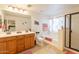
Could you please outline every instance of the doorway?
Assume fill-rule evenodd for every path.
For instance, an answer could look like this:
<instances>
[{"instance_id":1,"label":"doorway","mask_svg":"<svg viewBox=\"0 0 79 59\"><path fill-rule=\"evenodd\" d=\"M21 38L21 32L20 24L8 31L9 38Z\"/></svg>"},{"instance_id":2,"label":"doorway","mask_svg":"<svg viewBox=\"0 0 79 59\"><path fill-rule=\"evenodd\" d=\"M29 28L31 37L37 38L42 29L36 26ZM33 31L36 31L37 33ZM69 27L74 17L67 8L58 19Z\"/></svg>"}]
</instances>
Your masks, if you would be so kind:
<instances>
[{"instance_id":1,"label":"doorway","mask_svg":"<svg viewBox=\"0 0 79 59\"><path fill-rule=\"evenodd\" d=\"M65 37L66 41L65 39L65 45L66 47L74 50L79 51L79 13L77 12L78 13L73 13L65 16L66 20L66 28L64 29L66 29L65 33L66 33Z\"/></svg>"}]
</instances>

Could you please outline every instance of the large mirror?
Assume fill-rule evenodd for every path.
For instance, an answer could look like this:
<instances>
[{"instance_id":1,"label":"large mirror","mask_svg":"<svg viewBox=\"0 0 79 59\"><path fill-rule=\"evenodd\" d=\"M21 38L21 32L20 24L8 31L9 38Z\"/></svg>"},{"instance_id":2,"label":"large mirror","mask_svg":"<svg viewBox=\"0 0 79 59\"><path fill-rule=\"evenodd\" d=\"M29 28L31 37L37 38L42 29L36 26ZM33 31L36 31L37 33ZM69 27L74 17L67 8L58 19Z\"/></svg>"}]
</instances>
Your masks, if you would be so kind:
<instances>
[{"instance_id":1,"label":"large mirror","mask_svg":"<svg viewBox=\"0 0 79 59\"><path fill-rule=\"evenodd\" d=\"M9 32L14 31L15 31L15 20L9 20L5 19L4 22L4 32L7 31L11 31Z\"/></svg>"},{"instance_id":2,"label":"large mirror","mask_svg":"<svg viewBox=\"0 0 79 59\"><path fill-rule=\"evenodd\" d=\"M32 18L28 15L20 14L21 13L16 13L8 11L3 11L3 32L8 32L21 31L29 31L27 30L31 29L31 19L29 18ZM0 22L1 24L1 20Z\"/></svg>"}]
</instances>

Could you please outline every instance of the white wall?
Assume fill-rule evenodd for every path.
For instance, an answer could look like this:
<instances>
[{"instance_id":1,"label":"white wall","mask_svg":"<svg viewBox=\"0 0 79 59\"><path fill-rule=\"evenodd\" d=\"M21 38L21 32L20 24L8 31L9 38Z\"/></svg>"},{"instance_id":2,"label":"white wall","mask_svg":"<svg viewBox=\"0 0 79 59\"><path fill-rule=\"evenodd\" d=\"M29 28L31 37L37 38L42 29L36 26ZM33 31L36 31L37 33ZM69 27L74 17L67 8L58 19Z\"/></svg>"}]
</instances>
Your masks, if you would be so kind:
<instances>
[{"instance_id":1,"label":"white wall","mask_svg":"<svg viewBox=\"0 0 79 59\"><path fill-rule=\"evenodd\" d=\"M54 44L54 46L61 50L63 50L63 46L65 46L63 44L64 40L63 42L64 38L64 32L63 34L64 30L64 19L65 21L64 16L61 17L59 17L52 19L54 20L53 23L53 30L51 34L52 38L53 39L52 44Z\"/></svg>"},{"instance_id":2,"label":"white wall","mask_svg":"<svg viewBox=\"0 0 79 59\"><path fill-rule=\"evenodd\" d=\"M0 12L0 19L2 19L2 15L3 15L1 11ZM0 34L2 32L2 28L0 28ZM2 20L2 22L3 22L3 21Z\"/></svg>"},{"instance_id":3,"label":"white wall","mask_svg":"<svg viewBox=\"0 0 79 59\"><path fill-rule=\"evenodd\" d=\"M43 23L48 24L48 29L49 27L49 19L47 18L42 18L42 15L41 18L39 14L38 16L32 16L32 31L36 32L40 32L40 36L48 35L50 33L49 29L50 30L49 28L48 31L43 31L42 26L42 24L45 24ZM35 25L34 22L35 20L39 22L39 25Z\"/></svg>"},{"instance_id":4,"label":"white wall","mask_svg":"<svg viewBox=\"0 0 79 59\"><path fill-rule=\"evenodd\" d=\"M27 32L30 28L31 30L31 19L29 18L18 18L18 20L16 20L16 31L18 31L27 30ZM25 23L26 22L26 24L22 24Z\"/></svg>"}]
</instances>

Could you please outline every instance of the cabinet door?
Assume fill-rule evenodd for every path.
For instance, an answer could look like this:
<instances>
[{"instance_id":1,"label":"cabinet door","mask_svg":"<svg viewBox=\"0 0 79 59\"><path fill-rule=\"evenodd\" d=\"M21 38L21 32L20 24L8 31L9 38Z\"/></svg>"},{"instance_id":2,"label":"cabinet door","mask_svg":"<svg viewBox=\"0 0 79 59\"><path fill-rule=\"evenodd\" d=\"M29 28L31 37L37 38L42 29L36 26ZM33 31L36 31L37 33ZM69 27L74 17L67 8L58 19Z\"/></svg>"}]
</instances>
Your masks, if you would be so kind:
<instances>
[{"instance_id":1,"label":"cabinet door","mask_svg":"<svg viewBox=\"0 0 79 59\"><path fill-rule=\"evenodd\" d=\"M31 36L30 34L30 47L33 47L35 44L35 37L33 33Z\"/></svg>"},{"instance_id":2,"label":"cabinet door","mask_svg":"<svg viewBox=\"0 0 79 59\"><path fill-rule=\"evenodd\" d=\"M25 49L24 46L24 40L25 40L24 36L18 36L17 39L17 52L20 52L24 50Z\"/></svg>"},{"instance_id":3,"label":"cabinet door","mask_svg":"<svg viewBox=\"0 0 79 59\"><path fill-rule=\"evenodd\" d=\"M11 54L16 53L16 38L12 37L8 39L11 39L7 41L7 49L8 53L7 51L8 55L10 53Z\"/></svg>"},{"instance_id":4,"label":"cabinet door","mask_svg":"<svg viewBox=\"0 0 79 59\"><path fill-rule=\"evenodd\" d=\"M30 47L30 37L31 36L27 35L25 37L25 49L29 49Z\"/></svg>"},{"instance_id":5,"label":"cabinet door","mask_svg":"<svg viewBox=\"0 0 79 59\"><path fill-rule=\"evenodd\" d=\"M7 53L6 46L6 41L2 41L1 43L0 41L0 54L6 54Z\"/></svg>"}]
</instances>

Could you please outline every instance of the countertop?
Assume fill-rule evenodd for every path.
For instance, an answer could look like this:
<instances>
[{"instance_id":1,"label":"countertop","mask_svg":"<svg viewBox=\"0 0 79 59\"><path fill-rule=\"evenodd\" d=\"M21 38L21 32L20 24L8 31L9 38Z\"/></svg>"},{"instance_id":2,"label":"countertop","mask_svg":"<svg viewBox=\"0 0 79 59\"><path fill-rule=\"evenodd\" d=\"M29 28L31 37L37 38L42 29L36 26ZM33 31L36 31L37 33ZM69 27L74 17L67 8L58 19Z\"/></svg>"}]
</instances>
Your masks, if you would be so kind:
<instances>
[{"instance_id":1,"label":"countertop","mask_svg":"<svg viewBox=\"0 0 79 59\"><path fill-rule=\"evenodd\" d=\"M21 31L21 33L13 32L10 33L12 34L8 34L4 32L5 33L0 33L0 38L5 37L15 36L27 34L36 33L34 32L29 32Z\"/></svg>"}]
</instances>

